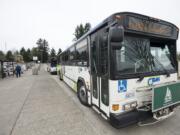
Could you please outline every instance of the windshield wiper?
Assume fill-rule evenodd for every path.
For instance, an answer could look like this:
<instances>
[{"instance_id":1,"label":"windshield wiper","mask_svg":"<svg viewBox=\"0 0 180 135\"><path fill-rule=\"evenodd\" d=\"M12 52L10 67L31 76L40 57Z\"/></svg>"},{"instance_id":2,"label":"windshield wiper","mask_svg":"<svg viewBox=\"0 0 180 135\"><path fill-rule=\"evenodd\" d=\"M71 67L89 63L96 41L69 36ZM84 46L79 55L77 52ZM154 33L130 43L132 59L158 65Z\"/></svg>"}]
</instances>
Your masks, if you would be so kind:
<instances>
[{"instance_id":1,"label":"windshield wiper","mask_svg":"<svg viewBox=\"0 0 180 135\"><path fill-rule=\"evenodd\" d=\"M138 80L136 81L141 82L144 78L145 76L144 75L140 75Z\"/></svg>"},{"instance_id":2,"label":"windshield wiper","mask_svg":"<svg viewBox=\"0 0 180 135\"><path fill-rule=\"evenodd\" d=\"M168 78L169 76L170 78L170 73L163 65L159 60L150 53L150 55L155 61L156 59L157 64L158 62L159 64L162 68L166 74Z\"/></svg>"}]
</instances>

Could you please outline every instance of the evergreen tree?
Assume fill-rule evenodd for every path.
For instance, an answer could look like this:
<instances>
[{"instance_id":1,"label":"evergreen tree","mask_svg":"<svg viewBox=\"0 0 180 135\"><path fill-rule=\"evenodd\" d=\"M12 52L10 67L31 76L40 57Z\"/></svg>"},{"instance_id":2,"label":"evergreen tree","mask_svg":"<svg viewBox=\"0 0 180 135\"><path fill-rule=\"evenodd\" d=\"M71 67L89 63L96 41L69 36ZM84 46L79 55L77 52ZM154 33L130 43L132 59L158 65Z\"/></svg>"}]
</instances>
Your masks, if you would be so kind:
<instances>
[{"instance_id":1,"label":"evergreen tree","mask_svg":"<svg viewBox=\"0 0 180 135\"><path fill-rule=\"evenodd\" d=\"M74 35L75 35L75 39L73 40L77 40L81 37L91 29L91 24L89 23L84 24L86 25L81 24L79 25L75 28L75 32Z\"/></svg>"},{"instance_id":2,"label":"evergreen tree","mask_svg":"<svg viewBox=\"0 0 180 135\"><path fill-rule=\"evenodd\" d=\"M6 54L6 60L9 61L14 61L14 57L12 53L13 52L9 50Z\"/></svg>"},{"instance_id":3,"label":"evergreen tree","mask_svg":"<svg viewBox=\"0 0 180 135\"><path fill-rule=\"evenodd\" d=\"M4 55L3 51L0 50L0 60L5 60L5 53Z\"/></svg>"},{"instance_id":4,"label":"evergreen tree","mask_svg":"<svg viewBox=\"0 0 180 135\"><path fill-rule=\"evenodd\" d=\"M91 24L90 23L86 23L84 27L84 32L87 33L91 28Z\"/></svg>"},{"instance_id":5,"label":"evergreen tree","mask_svg":"<svg viewBox=\"0 0 180 135\"><path fill-rule=\"evenodd\" d=\"M32 58L33 56L37 56L38 58L38 51L37 47L33 47L31 50L31 54Z\"/></svg>"},{"instance_id":6,"label":"evergreen tree","mask_svg":"<svg viewBox=\"0 0 180 135\"><path fill-rule=\"evenodd\" d=\"M20 50L20 55L24 56L26 52L25 48L23 46Z\"/></svg>"},{"instance_id":7,"label":"evergreen tree","mask_svg":"<svg viewBox=\"0 0 180 135\"><path fill-rule=\"evenodd\" d=\"M24 47L23 46L20 50L20 54L23 58L23 61L27 62L26 61L26 57L27 59L26 55L26 51Z\"/></svg>"},{"instance_id":8,"label":"evergreen tree","mask_svg":"<svg viewBox=\"0 0 180 135\"><path fill-rule=\"evenodd\" d=\"M56 57L56 52L54 48L52 48L50 54L50 56L51 58Z\"/></svg>"},{"instance_id":9,"label":"evergreen tree","mask_svg":"<svg viewBox=\"0 0 180 135\"><path fill-rule=\"evenodd\" d=\"M20 54L18 50L17 49L14 53L14 55L19 55Z\"/></svg>"},{"instance_id":10,"label":"evergreen tree","mask_svg":"<svg viewBox=\"0 0 180 135\"><path fill-rule=\"evenodd\" d=\"M38 59L44 63L47 62L48 58L49 45L47 41L44 39L40 39L42 38L38 39L39 40L35 43L39 46L37 47L38 51Z\"/></svg>"},{"instance_id":11,"label":"evergreen tree","mask_svg":"<svg viewBox=\"0 0 180 135\"><path fill-rule=\"evenodd\" d=\"M28 48L26 52L25 52L23 57L25 62L30 62L32 59L31 50Z\"/></svg>"}]
</instances>

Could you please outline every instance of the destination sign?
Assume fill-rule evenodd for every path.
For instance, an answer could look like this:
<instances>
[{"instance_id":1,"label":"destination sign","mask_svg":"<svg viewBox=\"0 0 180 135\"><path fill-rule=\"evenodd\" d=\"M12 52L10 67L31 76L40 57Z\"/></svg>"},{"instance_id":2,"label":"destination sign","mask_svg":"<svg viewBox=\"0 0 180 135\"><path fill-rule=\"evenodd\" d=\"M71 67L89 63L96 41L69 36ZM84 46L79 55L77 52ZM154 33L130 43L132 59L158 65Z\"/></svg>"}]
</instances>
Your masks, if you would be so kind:
<instances>
[{"instance_id":1,"label":"destination sign","mask_svg":"<svg viewBox=\"0 0 180 135\"><path fill-rule=\"evenodd\" d=\"M130 29L138 31L150 33L155 34L167 36L171 36L172 34L172 27L167 25L158 23L154 21L142 19L134 17L130 17L129 15L128 20L129 20L128 23L128 29Z\"/></svg>"}]
</instances>

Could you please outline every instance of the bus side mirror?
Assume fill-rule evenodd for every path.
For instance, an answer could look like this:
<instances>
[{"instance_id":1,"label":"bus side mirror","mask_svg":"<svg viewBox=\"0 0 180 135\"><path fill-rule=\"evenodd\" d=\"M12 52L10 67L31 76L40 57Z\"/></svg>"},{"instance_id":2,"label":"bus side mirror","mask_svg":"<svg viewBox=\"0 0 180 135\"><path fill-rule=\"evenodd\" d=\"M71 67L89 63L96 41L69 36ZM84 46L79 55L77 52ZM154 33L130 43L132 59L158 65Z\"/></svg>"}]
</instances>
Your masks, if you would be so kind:
<instances>
[{"instance_id":1,"label":"bus side mirror","mask_svg":"<svg viewBox=\"0 0 180 135\"><path fill-rule=\"evenodd\" d=\"M124 28L119 26L117 27L116 25L115 27L111 27L109 30L109 41L112 42L122 42L124 38Z\"/></svg>"}]
</instances>

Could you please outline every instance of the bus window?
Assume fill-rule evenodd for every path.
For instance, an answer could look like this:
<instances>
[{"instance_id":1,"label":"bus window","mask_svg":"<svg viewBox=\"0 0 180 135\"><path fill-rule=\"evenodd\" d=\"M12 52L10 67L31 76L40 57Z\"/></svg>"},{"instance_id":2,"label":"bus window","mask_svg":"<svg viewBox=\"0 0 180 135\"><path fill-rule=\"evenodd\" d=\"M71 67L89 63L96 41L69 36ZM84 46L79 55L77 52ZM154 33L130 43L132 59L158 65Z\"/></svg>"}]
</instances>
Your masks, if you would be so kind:
<instances>
[{"instance_id":1,"label":"bus window","mask_svg":"<svg viewBox=\"0 0 180 135\"><path fill-rule=\"evenodd\" d=\"M91 64L92 62L91 67L92 80L93 88L93 93L92 93L94 98L97 99L98 99L98 94L97 79L97 72L98 74L97 69L97 39L98 41L97 35L93 35L92 37L91 46Z\"/></svg>"},{"instance_id":2,"label":"bus window","mask_svg":"<svg viewBox=\"0 0 180 135\"><path fill-rule=\"evenodd\" d=\"M72 65L74 65L73 61L75 60L75 46L72 46L69 50L69 60Z\"/></svg>"},{"instance_id":3,"label":"bus window","mask_svg":"<svg viewBox=\"0 0 180 135\"><path fill-rule=\"evenodd\" d=\"M66 51L64 54L64 62L67 63L68 63L68 56L69 52L68 54L69 51Z\"/></svg>"},{"instance_id":4,"label":"bus window","mask_svg":"<svg viewBox=\"0 0 180 135\"><path fill-rule=\"evenodd\" d=\"M87 66L88 59L88 55L87 48L88 50L87 45L87 39L86 39L82 41L76 45L76 59L78 63L78 65L82 65Z\"/></svg>"}]
</instances>

